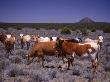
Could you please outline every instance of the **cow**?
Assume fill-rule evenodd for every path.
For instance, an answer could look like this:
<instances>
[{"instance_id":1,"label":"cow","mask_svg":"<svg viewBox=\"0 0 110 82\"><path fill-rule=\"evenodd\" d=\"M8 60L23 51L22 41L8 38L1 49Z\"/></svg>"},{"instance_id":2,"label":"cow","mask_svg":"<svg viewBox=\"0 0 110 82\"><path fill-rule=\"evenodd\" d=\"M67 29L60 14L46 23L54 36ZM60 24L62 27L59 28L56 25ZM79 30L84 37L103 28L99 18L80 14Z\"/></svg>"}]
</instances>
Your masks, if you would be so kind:
<instances>
[{"instance_id":1,"label":"cow","mask_svg":"<svg viewBox=\"0 0 110 82\"><path fill-rule=\"evenodd\" d=\"M69 69L71 64L72 66L73 64L73 63L75 55L82 56L85 54L88 54L90 56L92 64L92 68L96 69L95 68L97 67L98 59L98 49L99 45L96 43L80 43L70 42L63 40L58 40L56 46L57 47L55 47L58 52L61 51L63 55L66 59L68 61L68 65L67 69ZM67 57L68 56L70 57Z\"/></svg>"},{"instance_id":2,"label":"cow","mask_svg":"<svg viewBox=\"0 0 110 82\"><path fill-rule=\"evenodd\" d=\"M56 42L56 46L55 46L58 52L58 57L60 57L61 56L63 60L64 63L64 59L65 55L64 56L63 52L61 48L61 44L65 41L69 42L78 43L82 42L82 40L78 38L70 39L65 39L61 37L57 37Z\"/></svg>"},{"instance_id":3,"label":"cow","mask_svg":"<svg viewBox=\"0 0 110 82\"><path fill-rule=\"evenodd\" d=\"M28 58L29 61L31 57L32 58L32 62L35 57L42 58L42 65L44 68L44 55L54 56L58 53L57 52L55 48L56 42L50 41L52 42L40 42L34 45L31 50L29 54L25 56Z\"/></svg>"},{"instance_id":4,"label":"cow","mask_svg":"<svg viewBox=\"0 0 110 82\"><path fill-rule=\"evenodd\" d=\"M38 43L38 38L39 38L41 37L37 34L33 34L35 35L32 35L32 39L34 43Z\"/></svg>"},{"instance_id":5,"label":"cow","mask_svg":"<svg viewBox=\"0 0 110 82\"><path fill-rule=\"evenodd\" d=\"M21 44L21 49L23 49L26 43L27 47L27 51L29 49L30 45L31 36L27 34L28 35L20 34Z\"/></svg>"},{"instance_id":6,"label":"cow","mask_svg":"<svg viewBox=\"0 0 110 82\"><path fill-rule=\"evenodd\" d=\"M16 42L16 39L15 34L7 34L5 39L4 46L5 44L6 53L11 53L12 50L14 50L14 46Z\"/></svg>"},{"instance_id":7,"label":"cow","mask_svg":"<svg viewBox=\"0 0 110 82\"><path fill-rule=\"evenodd\" d=\"M0 33L0 42L4 44L5 43L6 35L2 33Z\"/></svg>"},{"instance_id":8,"label":"cow","mask_svg":"<svg viewBox=\"0 0 110 82\"><path fill-rule=\"evenodd\" d=\"M103 36L99 35L98 36L97 41L98 39L98 43L100 46L100 50L102 48L103 40Z\"/></svg>"}]
</instances>

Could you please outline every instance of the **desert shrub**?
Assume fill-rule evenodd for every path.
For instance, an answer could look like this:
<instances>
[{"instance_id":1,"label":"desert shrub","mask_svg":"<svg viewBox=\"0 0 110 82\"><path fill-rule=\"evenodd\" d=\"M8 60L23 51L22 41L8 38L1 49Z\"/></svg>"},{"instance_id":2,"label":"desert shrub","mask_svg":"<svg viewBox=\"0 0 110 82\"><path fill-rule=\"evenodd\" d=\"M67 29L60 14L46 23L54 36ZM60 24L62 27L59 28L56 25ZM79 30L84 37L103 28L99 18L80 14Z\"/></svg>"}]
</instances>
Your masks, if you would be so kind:
<instances>
[{"instance_id":1,"label":"desert shrub","mask_svg":"<svg viewBox=\"0 0 110 82\"><path fill-rule=\"evenodd\" d=\"M23 58L27 57L25 55L29 53L24 50L19 50L19 52L16 52L16 55L21 56Z\"/></svg>"},{"instance_id":2,"label":"desert shrub","mask_svg":"<svg viewBox=\"0 0 110 82\"><path fill-rule=\"evenodd\" d=\"M110 73L110 61L108 61L106 65L104 67L105 71L109 71Z\"/></svg>"},{"instance_id":3,"label":"desert shrub","mask_svg":"<svg viewBox=\"0 0 110 82\"><path fill-rule=\"evenodd\" d=\"M56 78L56 73L57 75L56 71L51 71L50 70L49 75L51 79Z\"/></svg>"},{"instance_id":4,"label":"desert shrub","mask_svg":"<svg viewBox=\"0 0 110 82\"><path fill-rule=\"evenodd\" d=\"M2 29L7 30L8 30L8 27L5 27Z\"/></svg>"},{"instance_id":5,"label":"desert shrub","mask_svg":"<svg viewBox=\"0 0 110 82\"><path fill-rule=\"evenodd\" d=\"M91 32L96 32L96 29L91 29Z\"/></svg>"},{"instance_id":6,"label":"desert shrub","mask_svg":"<svg viewBox=\"0 0 110 82\"><path fill-rule=\"evenodd\" d=\"M10 59L11 63L21 63L22 61L22 59L18 56L12 56Z\"/></svg>"},{"instance_id":7,"label":"desert shrub","mask_svg":"<svg viewBox=\"0 0 110 82\"><path fill-rule=\"evenodd\" d=\"M10 71L8 75L11 77L15 77L15 76L17 72L17 71L13 69L13 70Z\"/></svg>"},{"instance_id":8,"label":"desert shrub","mask_svg":"<svg viewBox=\"0 0 110 82\"><path fill-rule=\"evenodd\" d=\"M89 35L88 34L88 33L87 29L81 29L82 34L85 36Z\"/></svg>"},{"instance_id":9,"label":"desert shrub","mask_svg":"<svg viewBox=\"0 0 110 82\"><path fill-rule=\"evenodd\" d=\"M39 27L35 27L36 30L40 30L40 28Z\"/></svg>"},{"instance_id":10,"label":"desert shrub","mask_svg":"<svg viewBox=\"0 0 110 82\"><path fill-rule=\"evenodd\" d=\"M17 30L22 30L22 28L20 27L16 27Z\"/></svg>"},{"instance_id":11,"label":"desert shrub","mask_svg":"<svg viewBox=\"0 0 110 82\"><path fill-rule=\"evenodd\" d=\"M22 80L21 79L17 79L16 82L22 82Z\"/></svg>"},{"instance_id":12,"label":"desert shrub","mask_svg":"<svg viewBox=\"0 0 110 82\"><path fill-rule=\"evenodd\" d=\"M71 30L69 28L65 27L61 29L61 34L71 34Z\"/></svg>"},{"instance_id":13,"label":"desert shrub","mask_svg":"<svg viewBox=\"0 0 110 82\"><path fill-rule=\"evenodd\" d=\"M23 69L13 68L12 68L8 71L7 75L11 77L14 77L22 75L27 75L27 72L24 72Z\"/></svg>"},{"instance_id":14,"label":"desert shrub","mask_svg":"<svg viewBox=\"0 0 110 82\"><path fill-rule=\"evenodd\" d=\"M72 75L75 75L80 76L80 74L79 70L73 70Z\"/></svg>"},{"instance_id":15,"label":"desert shrub","mask_svg":"<svg viewBox=\"0 0 110 82\"><path fill-rule=\"evenodd\" d=\"M8 59L0 59L0 69L5 69L10 63Z\"/></svg>"},{"instance_id":16,"label":"desert shrub","mask_svg":"<svg viewBox=\"0 0 110 82\"><path fill-rule=\"evenodd\" d=\"M39 75L33 75L30 77L33 79L29 82L42 82L43 80L41 76Z\"/></svg>"}]
</instances>

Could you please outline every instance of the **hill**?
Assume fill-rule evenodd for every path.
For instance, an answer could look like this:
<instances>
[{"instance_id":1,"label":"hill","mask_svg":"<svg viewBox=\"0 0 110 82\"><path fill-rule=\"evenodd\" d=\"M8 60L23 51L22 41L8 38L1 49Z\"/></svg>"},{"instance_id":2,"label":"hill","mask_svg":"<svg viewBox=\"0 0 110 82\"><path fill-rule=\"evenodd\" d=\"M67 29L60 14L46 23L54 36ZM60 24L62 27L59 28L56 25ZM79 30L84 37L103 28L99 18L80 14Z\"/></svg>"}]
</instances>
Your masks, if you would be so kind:
<instances>
[{"instance_id":1,"label":"hill","mask_svg":"<svg viewBox=\"0 0 110 82\"><path fill-rule=\"evenodd\" d=\"M78 22L81 23L95 23L95 21L94 21L90 18L88 17L86 17L82 19Z\"/></svg>"}]
</instances>

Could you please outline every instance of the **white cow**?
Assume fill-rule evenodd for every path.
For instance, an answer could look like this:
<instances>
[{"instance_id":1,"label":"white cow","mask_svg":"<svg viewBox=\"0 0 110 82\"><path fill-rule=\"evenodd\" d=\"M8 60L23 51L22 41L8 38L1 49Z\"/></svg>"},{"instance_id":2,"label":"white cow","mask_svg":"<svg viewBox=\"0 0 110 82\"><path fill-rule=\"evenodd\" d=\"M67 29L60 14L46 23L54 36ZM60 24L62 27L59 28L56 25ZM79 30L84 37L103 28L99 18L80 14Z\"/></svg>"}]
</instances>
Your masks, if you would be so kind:
<instances>
[{"instance_id":1,"label":"white cow","mask_svg":"<svg viewBox=\"0 0 110 82\"><path fill-rule=\"evenodd\" d=\"M21 42L21 46L22 50L26 42L27 46L27 51L29 48L30 44L31 36L27 34L28 35L20 34Z\"/></svg>"}]
</instances>

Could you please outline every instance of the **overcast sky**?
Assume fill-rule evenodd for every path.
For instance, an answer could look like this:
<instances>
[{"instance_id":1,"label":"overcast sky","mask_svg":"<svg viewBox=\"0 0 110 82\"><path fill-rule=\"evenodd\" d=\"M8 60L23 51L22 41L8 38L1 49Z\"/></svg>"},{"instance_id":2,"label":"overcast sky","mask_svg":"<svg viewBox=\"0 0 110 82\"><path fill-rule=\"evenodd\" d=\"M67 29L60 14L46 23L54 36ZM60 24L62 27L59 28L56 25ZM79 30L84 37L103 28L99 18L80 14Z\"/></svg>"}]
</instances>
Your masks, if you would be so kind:
<instances>
[{"instance_id":1,"label":"overcast sky","mask_svg":"<svg viewBox=\"0 0 110 82\"><path fill-rule=\"evenodd\" d=\"M67 23L72 23L77 22L83 18L86 17L90 17L92 20L102 22L110 22L110 0L0 0L0 22L14 22L35 23Z\"/></svg>"}]
</instances>

